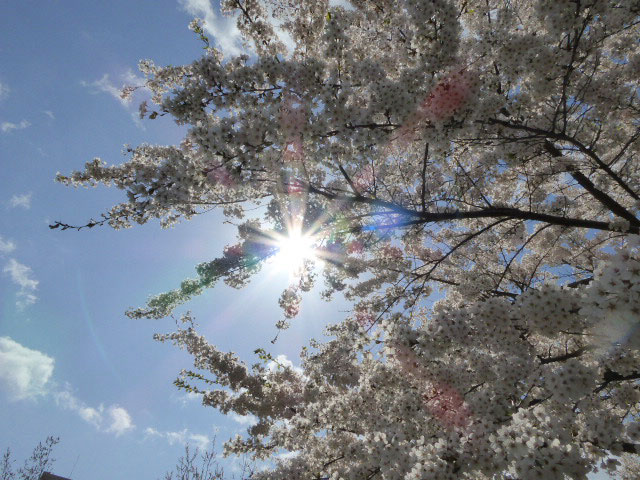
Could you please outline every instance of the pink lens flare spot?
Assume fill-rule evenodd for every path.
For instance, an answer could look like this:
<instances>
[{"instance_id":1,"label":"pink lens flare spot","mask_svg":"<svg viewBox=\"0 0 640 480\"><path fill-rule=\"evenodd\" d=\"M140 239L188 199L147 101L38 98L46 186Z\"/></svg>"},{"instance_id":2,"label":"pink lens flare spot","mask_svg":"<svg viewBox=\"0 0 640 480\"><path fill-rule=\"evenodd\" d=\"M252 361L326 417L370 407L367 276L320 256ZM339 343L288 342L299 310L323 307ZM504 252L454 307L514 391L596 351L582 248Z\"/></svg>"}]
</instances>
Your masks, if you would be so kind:
<instances>
[{"instance_id":1,"label":"pink lens flare spot","mask_svg":"<svg viewBox=\"0 0 640 480\"><path fill-rule=\"evenodd\" d=\"M463 69L452 74L446 77L442 80L433 88L428 96L419 107L419 111L422 116L432 121L438 121L445 120L451 117L469 101L474 90L476 76L472 72Z\"/></svg>"},{"instance_id":2,"label":"pink lens flare spot","mask_svg":"<svg viewBox=\"0 0 640 480\"><path fill-rule=\"evenodd\" d=\"M223 167L217 167L207 173L207 177L210 182L215 184L219 184L228 187L234 185L235 181L232 175Z\"/></svg>"},{"instance_id":3,"label":"pink lens flare spot","mask_svg":"<svg viewBox=\"0 0 640 480\"><path fill-rule=\"evenodd\" d=\"M425 121L434 122L446 121L466 105L473 96L476 90L477 80L477 74L471 70L461 69L447 76L433 87L429 94L419 106L393 134L387 149L393 146L402 150L415 140L417 133L423 125Z\"/></svg>"},{"instance_id":4,"label":"pink lens flare spot","mask_svg":"<svg viewBox=\"0 0 640 480\"><path fill-rule=\"evenodd\" d=\"M439 421L442 426L448 429L467 427L471 422L472 413L464 401L464 397L452 386L442 381L434 380L433 376L424 366L420 364L413 350L406 346L398 344L394 348L394 357L397 362L402 373L415 386L420 388L426 410Z\"/></svg>"},{"instance_id":5,"label":"pink lens flare spot","mask_svg":"<svg viewBox=\"0 0 640 480\"><path fill-rule=\"evenodd\" d=\"M427 393L423 394L423 398L427 409L445 428L465 427L469 425L471 414L469 407L465 404L463 396L454 388L444 383L435 382L431 386L427 388Z\"/></svg>"},{"instance_id":6,"label":"pink lens flare spot","mask_svg":"<svg viewBox=\"0 0 640 480\"><path fill-rule=\"evenodd\" d=\"M292 194L299 194L303 193L306 189L306 188L305 184L298 180L294 180L289 183L288 183L286 187L287 193Z\"/></svg>"}]
</instances>

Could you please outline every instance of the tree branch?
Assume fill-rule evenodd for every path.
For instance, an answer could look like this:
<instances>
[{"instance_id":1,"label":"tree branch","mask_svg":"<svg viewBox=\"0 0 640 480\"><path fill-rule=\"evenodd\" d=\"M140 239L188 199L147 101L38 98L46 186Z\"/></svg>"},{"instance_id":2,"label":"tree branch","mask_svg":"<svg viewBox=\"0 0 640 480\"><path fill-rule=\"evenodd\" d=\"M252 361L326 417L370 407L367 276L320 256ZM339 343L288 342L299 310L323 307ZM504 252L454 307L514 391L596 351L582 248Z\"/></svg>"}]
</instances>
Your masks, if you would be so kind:
<instances>
[{"instance_id":1,"label":"tree branch","mask_svg":"<svg viewBox=\"0 0 640 480\"><path fill-rule=\"evenodd\" d=\"M604 381L594 390L594 393L598 393L606 388L610 383L614 382L630 380L640 379L640 372L634 372L628 375L622 375L617 372L607 369L603 377Z\"/></svg>"},{"instance_id":2,"label":"tree branch","mask_svg":"<svg viewBox=\"0 0 640 480\"><path fill-rule=\"evenodd\" d=\"M525 131L539 135L543 137L557 140L566 141L577 147L579 151L591 158L598 166L598 167L604 171L635 200L640 200L640 196L633 191L606 163L602 161L595 151L576 139L563 133L557 133L535 127L531 127L524 125L514 124L510 122L498 119L489 119L489 124L497 124L512 129Z\"/></svg>"},{"instance_id":3,"label":"tree branch","mask_svg":"<svg viewBox=\"0 0 640 480\"><path fill-rule=\"evenodd\" d=\"M476 218L497 218L506 217L510 218L543 222L559 226L583 228L607 231L617 231L607 222L566 217L529 211L525 211L510 207L494 207L471 211L463 211L457 210L449 212L422 212L409 209L391 202L363 196L352 196L336 194L318 188L309 184L305 185L309 192L321 195L329 199L346 203L362 203L387 208L396 213L404 215L413 219L393 224L382 225L369 228L369 230L399 228L415 225ZM640 233L640 226L632 225L629 229L630 233ZM368 230L358 227L355 231Z\"/></svg>"},{"instance_id":4,"label":"tree branch","mask_svg":"<svg viewBox=\"0 0 640 480\"><path fill-rule=\"evenodd\" d=\"M552 363L565 361L569 359L578 357L582 355L586 351L590 348L587 347L583 347L571 352L565 354L552 357L543 357L538 355L540 362L543 365Z\"/></svg>"},{"instance_id":5,"label":"tree branch","mask_svg":"<svg viewBox=\"0 0 640 480\"><path fill-rule=\"evenodd\" d=\"M634 444L627 442L623 442L622 445L623 451L626 453L636 454L640 454L640 445L638 444Z\"/></svg>"},{"instance_id":6,"label":"tree branch","mask_svg":"<svg viewBox=\"0 0 640 480\"><path fill-rule=\"evenodd\" d=\"M427 162L429 154L429 144L427 141L425 148L424 157L423 155L422 175L421 198L421 203L422 211L425 212L426 210L426 198L425 200L426 192L426 172Z\"/></svg>"},{"instance_id":7,"label":"tree branch","mask_svg":"<svg viewBox=\"0 0 640 480\"><path fill-rule=\"evenodd\" d=\"M577 170L572 170L567 172L586 190L595 198L613 213L627 220L633 225L640 225L640 221L632 214L606 193L600 190L583 174ZM563 157L563 155L558 148L549 141L545 140L544 147L553 157Z\"/></svg>"}]
</instances>

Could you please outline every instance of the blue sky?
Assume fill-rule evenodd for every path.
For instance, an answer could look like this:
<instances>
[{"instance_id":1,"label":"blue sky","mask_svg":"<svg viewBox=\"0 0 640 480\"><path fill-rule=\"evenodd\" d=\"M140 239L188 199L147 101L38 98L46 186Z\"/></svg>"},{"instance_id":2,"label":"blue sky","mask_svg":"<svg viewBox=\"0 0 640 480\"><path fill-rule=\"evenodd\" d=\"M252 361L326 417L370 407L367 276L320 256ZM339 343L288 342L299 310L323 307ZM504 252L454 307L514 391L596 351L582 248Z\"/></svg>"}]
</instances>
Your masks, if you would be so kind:
<instances>
[{"instance_id":1,"label":"blue sky","mask_svg":"<svg viewBox=\"0 0 640 480\"><path fill-rule=\"evenodd\" d=\"M172 383L181 369L192 367L190 356L171 345L155 342L151 335L175 330L174 321L129 320L123 313L126 309L143 305L148 296L176 287L181 280L194 275L194 265L220 255L225 244L234 243L235 232L214 212L164 231L155 223L122 231L105 227L79 231L50 230L47 225L56 220L82 225L125 197L119 190L104 188L74 190L53 182L56 172L68 173L97 156L110 163L121 163L123 145L178 143L184 131L167 118L141 122L137 117L137 106L145 94L139 91L128 104L118 97L122 85L139 83L138 60L150 57L158 64L186 64L202 54L202 44L186 27L195 14L208 20L209 32L229 54L240 51L236 31L207 0L158 0L109 2L12 0L3 3L0 23L0 339L0 450L10 446L19 464L46 435L60 436L53 472L78 480L124 478L156 479L174 466L186 443L204 446L217 435L217 444L244 430L249 419L229 418L178 391ZM245 290L237 291L221 285L188 304L208 340L225 350L235 351L248 362L258 361L252 351L259 347L297 362L299 349L312 337L320 337L323 326L347 308L343 303L326 304L308 294L301 314L272 346L276 323L283 315L276 301L288 282L286 273L268 267Z\"/></svg>"}]
</instances>

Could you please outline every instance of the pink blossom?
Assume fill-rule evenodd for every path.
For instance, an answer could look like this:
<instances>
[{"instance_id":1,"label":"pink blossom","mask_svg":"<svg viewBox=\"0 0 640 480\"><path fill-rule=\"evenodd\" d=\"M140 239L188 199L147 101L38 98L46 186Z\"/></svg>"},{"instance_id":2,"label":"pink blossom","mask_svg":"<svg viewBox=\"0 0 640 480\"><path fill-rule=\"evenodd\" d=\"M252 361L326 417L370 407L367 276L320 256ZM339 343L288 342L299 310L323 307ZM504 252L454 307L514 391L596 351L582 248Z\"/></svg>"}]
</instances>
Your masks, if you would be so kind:
<instances>
[{"instance_id":1,"label":"pink blossom","mask_svg":"<svg viewBox=\"0 0 640 480\"><path fill-rule=\"evenodd\" d=\"M356 322L363 328L368 328L372 326L375 322L375 317L370 311L366 310L356 309L354 313Z\"/></svg>"}]
</instances>

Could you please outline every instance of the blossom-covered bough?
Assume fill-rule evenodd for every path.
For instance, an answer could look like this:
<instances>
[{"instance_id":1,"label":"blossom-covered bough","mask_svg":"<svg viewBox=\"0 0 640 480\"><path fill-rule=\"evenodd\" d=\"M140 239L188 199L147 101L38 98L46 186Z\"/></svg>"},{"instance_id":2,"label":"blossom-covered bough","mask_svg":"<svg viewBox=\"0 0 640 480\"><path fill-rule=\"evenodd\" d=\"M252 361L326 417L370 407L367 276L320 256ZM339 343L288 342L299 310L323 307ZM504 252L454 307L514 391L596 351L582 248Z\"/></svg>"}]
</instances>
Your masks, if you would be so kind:
<instances>
[{"instance_id":1,"label":"blossom-covered bough","mask_svg":"<svg viewBox=\"0 0 640 480\"><path fill-rule=\"evenodd\" d=\"M177 384L202 394L204 403L226 412L257 415L259 423L226 445L228 453L250 452L257 458L274 458L283 451L297 452L252 479L456 479L460 478L583 479L596 468L616 469L610 454L639 453L640 305L640 95L640 3L636 0L432 0L353 0L336 5L325 0L225 0L222 7L238 14L238 27L255 55L226 59L210 45L198 20L191 25L206 44L206 55L188 66L161 68L146 60L140 64L157 107L142 105L143 116L170 115L190 129L180 146L138 146L123 165L109 166L98 159L59 181L69 185L116 184L129 198L87 226L106 223L117 229L159 218L164 227L217 207L238 223L239 242L226 248L221 257L197 266L197 278L186 280L176 290L151 298L146 307L128 311L129 317L161 318L220 280L241 288L278 248L275 240L296 227L313 241L316 261L307 259L295 282L279 299L287 319L297 316L302 292L310 290L321 269L328 298L339 290L354 304L352 315L327 328L332 340L302 351L302 371L247 364L210 344L191 327L157 337L187 348L198 367L214 377L187 370ZM292 37L296 49L288 53L274 26ZM262 219L245 216L246 206L264 205Z\"/></svg>"}]
</instances>

